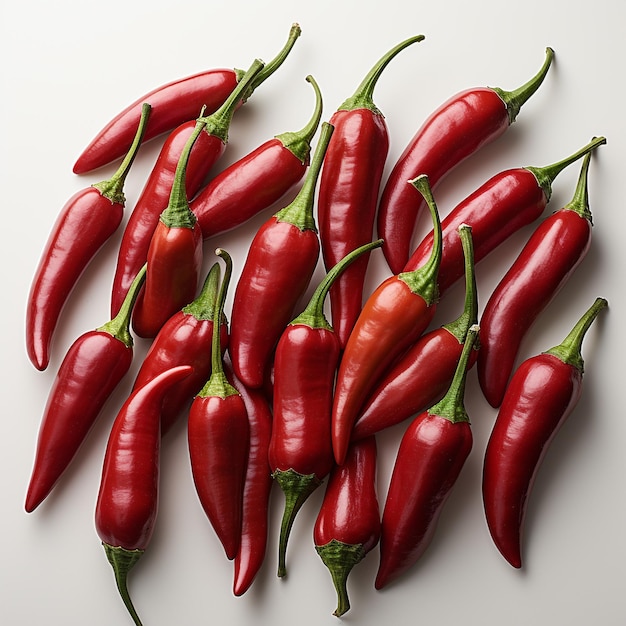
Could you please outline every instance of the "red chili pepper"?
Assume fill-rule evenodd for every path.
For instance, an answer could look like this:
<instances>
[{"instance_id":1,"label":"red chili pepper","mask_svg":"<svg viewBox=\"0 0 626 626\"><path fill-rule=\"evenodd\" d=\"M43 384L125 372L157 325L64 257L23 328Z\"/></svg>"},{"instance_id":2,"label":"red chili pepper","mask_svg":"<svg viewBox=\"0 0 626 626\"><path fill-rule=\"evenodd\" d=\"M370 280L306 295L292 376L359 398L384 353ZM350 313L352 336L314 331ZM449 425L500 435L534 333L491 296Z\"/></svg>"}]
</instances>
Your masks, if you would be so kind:
<instances>
[{"instance_id":1,"label":"red chili pepper","mask_svg":"<svg viewBox=\"0 0 626 626\"><path fill-rule=\"evenodd\" d=\"M352 96L345 101L329 120L335 129L325 157L325 163L320 179L318 201L318 217L323 258L327 270L340 261L347 253L372 240L379 191L389 146L389 136L384 117L373 101L373 92L380 76L391 60L401 51L412 44L424 40L424 35L418 35L402 42L385 54L371 69ZM333 325L343 349L362 307L364 282L369 259L365 255L345 271L330 291L330 299Z\"/></svg>"},{"instance_id":2,"label":"red chili pepper","mask_svg":"<svg viewBox=\"0 0 626 626\"><path fill-rule=\"evenodd\" d=\"M582 342L587 331L598 314L608 303L604 298L597 298L560 345L524 361L515 372L507 389L486 448L483 471L483 496L486 519L493 541L504 558L516 569L522 566L521 550L522 536L527 505L540 465L555 435L575 407L581 395L584 362L581 353Z\"/></svg>"},{"instance_id":3,"label":"red chili pepper","mask_svg":"<svg viewBox=\"0 0 626 626\"><path fill-rule=\"evenodd\" d=\"M335 461L339 466L343 463L352 432L352 428L373 386L378 382L392 362L418 339L431 321L436 309L438 297L437 277L441 254L441 228L437 209L428 182L426 175L409 182L427 198L433 221L436 237L430 256L423 266L416 270L389 277L378 286L367 300L346 345L338 371L332 415L332 442Z\"/></svg>"},{"instance_id":4,"label":"red chili pepper","mask_svg":"<svg viewBox=\"0 0 626 626\"><path fill-rule=\"evenodd\" d=\"M403 421L431 406L443 397L451 382L461 354L468 329L477 322L478 304L474 271L471 227L463 224L459 230L464 252L466 292L463 312L457 319L425 334L399 358L374 389L354 425L351 440L359 440ZM470 356L468 367L472 368L479 350L475 349Z\"/></svg>"},{"instance_id":5,"label":"red chili pepper","mask_svg":"<svg viewBox=\"0 0 626 626\"><path fill-rule=\"evenodd\" d=\"M430 544L444 505L472 448L473 439L468 416L464 404L464 396L468 362L479 328L472 325L465 340L463 351L452 382L447 393L441 401L414 419L403 436L398 451L383 512L380 545L380 563L375 582L375 588L379 590L404 573L416 563Z\"/></svg>"},{"instance_id":6,"label":"red chili pepper","mask_svg":"<svg viewBox=\"0 0 626 626\"><path fill-rule=\"evenodd\" d=\"M199 500L226 553L227 559L234 559L238 552L241 539L243 507L243 495L249 447L249 424L245 403L239 391L229 383L225 374L218 329L232 272L232 260L226 251L219 249L215 252L227 263L225 273L214 314L212 349L212 367L211 376L192 402L188 422L188 443L193 480Z\"/></svg>"},{"instance_id":7,"label":"red chili pepper","mask_svg":"<svg viewBox=\"0 0 626 626\"><path fill-rule=\"evenodd\" d=\"M295 199L286 207L275 214L263 224L253 239L235 291L231 317L231 331L229 349L235 374L243 383L252 388L261 388L269 370L272 353L283 331L293 316L295 307L308 286L318 260L320 247L313 210L316 183L333 127L324 121L321 127L321 134L303 185Z\"/></svg>"},{"instance_id":8,"label":"red chili pepper","mask_svg":"<svg viewBox=\"0 0 626 626\"><path fill-rule=\"evenodd\" d=\"M310 157L310 142L318 127L322 111L322 101L319 87L311 75L305 79L313 85L316 95L316 106L312 117L306 126L300 131L283 133L266 142L216 175L191 202L190 206L197 218L205 239L233 229L247 221L260 212L276 203L303 178L306 172Z\"/></svg>"},{"instance_id":9,"label":"red chili pepper","mask_svg":"<svg viewBox=\"0 0 626 626\"><path fill-rule=\"evenodd\" d=\"M154 108L154 114L151 119L144 140L146 141L167 132L188 121L194 119L198 111L204 106L208 115L218 109L237 86L244 72L240 70L224 69L212 69L170 82L151 91L131 104L118 114L100 131L83 152L75 163L73 170L76 174L82 174L107 164L122 156L130 143L134 132L135 122L143 102L150 101ZM291 26L288 43L284 50L285 58L302 32L298 24ZM259 85L269 74L258 76Z\"/></svg>"},{"instance_id":10,"label":"red chili pepper","mask_svg":"<svg viewBox=\"0 0 626 626\"><path fill-rule=\"evenodd\" d=\"M543 310L560 290L586 255L591 243L592 229L592 216L589 209L587 184L590 153L584 159L575 193L570 203L544 220L533 233L515 261L495 289L486 305L481 318L481 349L477 366L479 382L485 397L492 407L500 406L522 342L529 329Z\"/></svg>"},{"instance_id":11,"label":"red chili pepper","mask_svg":"<svg viewBox=\"0 0 626 626\"><path fill-rule=\"evenodd\" d=\"M334 382L340 355L340 345L337 335L324 316L324 302L331 286L346 268L363 254L381 246L383 241L379 240L360 247L350 253L330 270L318 286L305 310L290 323L281 335L276 350L274 369L274 413L272 433L269 450L269 461L273 476L285 494L285 506L280 530L278 576L286 576L285 562L288 538L297 513L310 495L319 485L332 468L333 456L331 441L331 418Z\"/></svg>"},{"instance_id":12,"label":"red chili pepper","mask_svg":"<svg viewBox=\"0 0 626 626\"><path fill-rule=\"evenodd\" d=\"M317 553L330 571L337 594L337 608L333 614L339 617L351 609L347 589L347 579L352 568L358 563L378 544L381 530L380 514L376 489L377 452L375 437L370 437L350 444L345 463L341 466L335 466L331 472L321 508L317 517L314 528L314 541Z\"/></svg>"},{"instance_id":13,"label":"red chili pepper","mask_svg":"<svg viewBox=\"0 0 626 626\"><path fill-rule=\"evenodd\" d=\"M144 103L138 127L135 117L135 140L117 172L109 179L90 186L74 194L62 208L46 244L31 284L26 313L26 345L29 358L37 370L45 370L49 363L51 345L60 316L67 300L84 271L95 255L116 230L122 221L125 202L123 189L125 180L136 155L151 110L150 105ZM132 278L142 269L140 264Z\"/></svg>"},{"instance_id":14,"label":"red chili pepper","mask_svg":"<svg viewBox=\"0 0 626 626\"><path fill-rule=\"evenodd\" d=\"M107 323L78 337L70 347L61 364L49 394L40 427L34 463L26 498L25 509L30 513L48 496L71 462L84 441L113 391L129 370L133 359L133 339L129 331L131 313L134 303L145 277L145 266L138 274L118 315Z\"/></svg>"},{"instance_id":15,"label":"red chili pepper","mask_svg":"<svg viewBox=\"0 0 626 626\"><path fill-rule=\"evenodd\" d=\"M442 222L443 242L443 251L439 273L440 296L464 274L463 256L457 229L463 223L471 224L473 237L476 263L518 230L540 217L550 199L554 179L564 168L607 141L600 136L566 159L542 168L528 167L505 170L495 175L455 207ZM421 265L430 252L432 245L432 232L425 236L405 266L405 271L409 271Z\"/></svg>"},{"instance_id":16,"label":"red chili pepper","mask_svg":"<svg viewBox=\"0 0 626 626\"><path fill-rule=\"evenodd\" d=\"M522 106L537 90L542 83L551 64L554 54L552 48L547 48L545 61L539 72L525 84L513 91L504 91L498 88L475 88L462 91L445 102L430 115L413 137L395 164L383 189L378 212L378 234L385 239L383 250L392 272L399 273L409 258L412 239L419 216L425 204L406 188L405 181L423 173L428 175L433 188L455 167L479 149L502 135L515 120Z\"/></svg>"},{"instance_id":17,"label":"red chili pepper","mask_svg":"<svg viewBox=\"0 0 626 626\"><path fill-rule=\"evenodd\" d=\"M129 613L137 626L141 625L127 588L128 573L148 547L153 531L158 509L159 464L160 456L160 409L163 396L171 385L175 384L190 373L191 367L181 366L165 372L131 395L120 410L113 425L107 445L95 513L95 525L108 559L113 568L118 590Z\"/></svg>"}]
</instances>

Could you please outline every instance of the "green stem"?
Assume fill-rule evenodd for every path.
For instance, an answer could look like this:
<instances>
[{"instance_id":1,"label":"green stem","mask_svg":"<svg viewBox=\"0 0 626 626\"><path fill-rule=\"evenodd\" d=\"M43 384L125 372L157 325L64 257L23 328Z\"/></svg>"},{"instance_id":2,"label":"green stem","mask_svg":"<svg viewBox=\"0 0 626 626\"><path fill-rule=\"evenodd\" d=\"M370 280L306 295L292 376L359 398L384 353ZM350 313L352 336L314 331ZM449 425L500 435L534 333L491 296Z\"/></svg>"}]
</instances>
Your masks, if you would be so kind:
<instances>
[{"instance_id":1,"label":"green stem","mask_svg":"<svg viewBox=\"0 0 626 626\"><path fill-rule=\"evenodd\" d=\"M221 270L219 264L215 263L210 269L206 277L203 285L196 299L182 309L183 313L194 316L198 320L212 320L214 315L218 294Z\"/></svg>"},{"instance_id":2,"label":"green stem","mask_svg":"<svg viewBox=\"0 0 626 626\"><path fill-rule=\"evenodd\" d=\"M564 210L571 210L575 212L583 218L593 224L592 214L589 205L588 182L588 175L590 162L592 153L587 153L583 160L579 176L574 194L571 201L565 205Z\"/></svg>"},{"instance_id":3,"label":"green stem","mask_svg":"<svg viewBox=\"0 0 626 626\"><path fill-rule=\"evenodd\" d=\"M105 553L113 569L118 590L123 601L128 611L136 626L142 626L142 623L135 609L129 594L127 586L127 579L128 573L144 553L144 550L129 550L119 547L112 546L103 542Z\"/></svg>"}]
</instances>

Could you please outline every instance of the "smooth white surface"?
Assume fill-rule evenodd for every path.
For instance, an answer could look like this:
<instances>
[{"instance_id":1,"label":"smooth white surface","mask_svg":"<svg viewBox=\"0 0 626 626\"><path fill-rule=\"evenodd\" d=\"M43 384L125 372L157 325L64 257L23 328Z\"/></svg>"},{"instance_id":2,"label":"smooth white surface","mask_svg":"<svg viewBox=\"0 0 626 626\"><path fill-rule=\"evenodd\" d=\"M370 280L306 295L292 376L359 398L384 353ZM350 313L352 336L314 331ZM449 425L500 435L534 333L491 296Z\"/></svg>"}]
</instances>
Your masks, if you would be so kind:
<instances>
[{"instance_id":1,"label":"smooth white surface","mask_svg":"<svg viewBox=\"0 0 626 626\"><path fill-rule=\"evenodd\" d=\"M121 228L89 268L69 304L58 329L50 368L37 373L25 357L23 319L30 280L57 212L74 191L110 175L114 166L80 178L71 173L72 163L97 130L125 105L160 84L211 67L247 67L255 56L268 60L283 43L292 22L299 22L303 32L287 62L234 118L230 145L222 164L230 163L276 133L300 128L311 113L312 90L303 77L313 73L325 96L325 120L354 89L374 62L398 41L422 32L427 38L399 54L380 79L374 99L385 114L391 135L389 169L424 118L450 95L471 86L517 87L539 69L546 45L555 48L556 60L545 82L507 134L450 176L435 194L442 214L493 174L508 167L549 164L575 151L596 134L608 137L590 166L590 198L595 220L593 246L581 267L534 327L521 351L524 358L558 343L596 296L607 297L610 305L590 331L583 348L587 369L582 400L548 453L529 504L523 571L514 571L498 554L485 528L480 493L481 458L495 413L480 396L474 369L469 376L466 404L473 423L475 447L444 513L432 546L411 573L383 592L373 591L377 549L352 571L348 585L353 608L343 620L356 625L435 623L493 626L623 624L626 613L623 599L626 511L624 491L626 426L623 410L625 224L624 201L625 126L623 119L624 9L615 0L498 2L318 1L224 2L87 2L39 2L3 4L0 43L3 62L2 133L2 372L3 423L0 451L3 565L0 569L0 621L11 626L49 623L69 625L130 625L94 529L93 512L108 428L131 383L134 373L128 375L61 484L40 508L29 516L22 510L41 413L62 354L76 337L108 320L109 293ZM271 533L266 564L250 591L242 599L232 596L232 570L199 506L191 483L184 428L180 427L164 445L160 512L152 544L128 580L131 594L146 626L189 624L334 625L335 594L327 571L314 551L311 532L323 489L314 494L296 519L289 547L287 580L276 579L276 536L283 500L278 488L273 492ZM530 226L477 267L481 306L531 231ZM213 243L229 250L240 270L250 238L270 212L206 246L207 263L213 263ZM161 144L157 140L141 151L127 181L127 217ZM401 428L381 435L379 489L382 506ZM569 201L579 171L576 164L558 176L547 212ZM460 287L442 301L436 324L455 317L463 300ZM388 273L380 255L374 255L367 286L370 290ZM138 339L134 372L148 346Z\"/></svg>"}]
</instances>

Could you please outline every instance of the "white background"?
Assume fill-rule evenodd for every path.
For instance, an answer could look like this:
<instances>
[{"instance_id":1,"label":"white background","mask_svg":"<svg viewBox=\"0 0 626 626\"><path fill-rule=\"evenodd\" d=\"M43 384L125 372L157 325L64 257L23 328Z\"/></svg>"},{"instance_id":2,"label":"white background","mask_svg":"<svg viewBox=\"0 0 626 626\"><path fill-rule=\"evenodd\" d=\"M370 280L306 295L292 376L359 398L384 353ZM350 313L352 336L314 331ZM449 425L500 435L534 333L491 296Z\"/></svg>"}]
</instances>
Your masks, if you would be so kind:
<instances>
[{"instance_id":1,"label":"white background","mask_svg":"<svg viewBox=\"0 0 626 626\"><path fill-rule=\"evenodd\" d=\"M425 117L452 94L472 86L517 87L537 71L549 44L557 54L547 79L507 134L448 177L435 194L442 214L494 174L508 167L547 165L575 151L594 135L606 135L608 143L596 152L590 171L590 199L595 221L592 249L575 275L538 321L522 347L521 359L557 344L597 295L608 298L610 306L588 333L583 349L587 367L582 400L548 453L529 503L523 570L513 570L500 556L490 540L483 517L480 484L482 454L495 414L480 396L474 369L469 375L466 403L473 425L475 445L426 555L408 575L381 593L373 590L378 554L376 549L354 570L348 583L353 608L342 620L361 626L382 624L551 625L624 624L625 492L626 421L623 411L625 341L623 274L625 265L624 166L626 162L623 9L615 0L528 0L522 4L491 1L410 2L406 0L286 2L101 1L4 2L0 40L2 64L2 290L2 435L0 439L0 475L3 537L0 576L0 621L5 624L123 625L130 623L93 526L93 512L108 428L131 383L147 344L137 339L134 369L112 398L93 433L58 488L34 514L25 514L23 504L42 409L62 355L77 336L108 321L109 293L121 228L93 262L69 303L59 327L49 369L37 373L25 356L23 323L28 286L58 210L75 191L112 174L114 165L80 178L70 172L75 159L98 129L125 105L158 85L210 67L247 67L256 56L268 61L284 43L291 23L299 21L303 33L286 63L236 116L223 164L230 163L278 132L299 129L310 115L314 95L303 77L313 73L325 96L324 120L352 92L375 61L399 41L422 32L427 39L406 49L390 64L377 85L375 100L386 116L391 139L388 170ZM328 573L314 551L311 531L323 489L313 495L296 520L288 551L288 579L276 578L276 536L283 500L278 488L273 492L268 559L251 590L241 599L232 595L232 569L199 507L190 478L184 427L170 436L163 451L161 508L152 544L128 580L132 596L146 626L185 624L334 625L335 596ZM534 227L527 228L477 267L481 306ZM239 272L250 238L270 212L207 245L207 264L213 262L213 244L229 249ZM127 217L159 150L158 139L142 150L127 180ZM380 436L379 496L383 502L401 427ZM569 201L578 175L578 164L559 175L547 213ZM444 323L457 316L463 296L461 287L446 295L435 323ZM368 291L389 274L380 254L373 254Z\"/></svg>"}]
</instances>

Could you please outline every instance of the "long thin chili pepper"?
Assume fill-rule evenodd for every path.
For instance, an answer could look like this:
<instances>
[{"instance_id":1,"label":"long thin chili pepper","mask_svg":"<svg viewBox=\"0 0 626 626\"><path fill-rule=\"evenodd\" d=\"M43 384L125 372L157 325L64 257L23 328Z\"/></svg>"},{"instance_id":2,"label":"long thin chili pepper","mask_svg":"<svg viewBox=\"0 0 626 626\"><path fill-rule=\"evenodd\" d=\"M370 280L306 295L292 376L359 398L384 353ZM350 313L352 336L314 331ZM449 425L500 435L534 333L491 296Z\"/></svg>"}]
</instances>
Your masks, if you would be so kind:
<instances>
[{"instance_id":1,"label":"long thin chili pepper","mask_svg":"<svg viewBox=\"0 0 626 626\"><path fill-rule=\"evenodd\" d=\"M574 409L581 395L584 365L581 350L585 334L601 310L609 305L605 299L598 297L572 329L562 343L543 353L526 359L514 373L506 392L486 448L483 470L483 498L487 524L495 545L505 559L516 569L522 566L522 538L528 501L541 463L559 429Z\"/></svg>"},{"instance_id":2,"label":"long thin chili pepper","mask_svg":"<svg viewBox=\"0 0 626 626\"><path fill-rule=\"evenodd\" d=\"M61 363L50 391L40 426L33 469L28 487L25 505L26 512L31 512L48 496L71 462L89 433L106 402L130 368L133 357L133 339L129 330L132 308L145 278L145 266L137 276L118 315L112 320L92 331L84 333L73 342Z\"/></svg>"},{"instance_id":3,"label":"long thin chili pepper","mask_svg":"<svg viewBox=\"0 0 626 626\"><path fill-rule=\"evenodd\" d=\"M243 70L223 69L210 69L167 83L151 91L122 110L97 134L76 161L73 170L76 174L82 174L107 164L122 156L131 142L135 127L135 121L139 115L142 103L148 101L152 103L154 110L144 138L145 142L195 118L202 106L206 107L207 114L211 114L219 108L233 91L244 74ZM301 32L299 24L293 24L290 29L288 41L282 52L282 61L287 56ZM268 65L265 72L258 77L253 89L264 80L272 70Z\"/></svg>"},{"instance_id":4,"label":"long thin chili pepper","mask_svg":"<svg viewBox=\"0 0 626 626\"><path fill-rule=\"evenodd\" d=\"M317 553L330 571L337 595L337 608L333 614L339 617L351 609L347 589L347 579L353 567L361 561L379 542L381 527L380 514L376 488L377 458L376 441L374 437L368 437L349 446L345 461L342 466L334 466L331 472L322 504L314 526L314 542Z\"/></svg>"},{"instance_id":5,"label":"long thin chili pepper","mask_svg":"<svg viewBox=\"0 0 626 626\"><path fill-rule=\"evenodd\" d=\"M474 269L471 227L464 224L459 229L465 260L465 299L463 311L458 318L423 335L394 364L375 387L354 425L352 433L352 441L364 438L403 421L431 406L443 397L453 378L469 328L477 322L478 302ZM479 352L476 348L470 355L468 367L472 367Z\"/></svg>"},{"instance_id":6,"label":"long thin chili pepper","mask_svg":"<svg viewBox=\"0 0 626 626\"><path fill-rule=\"evenodd\" d=\"M127 586L127 574L145 552L152 536L158 510L160 451L160 413L161 401L168 388L189 374L192 368L186 366L180 366L166 371L132 394L123 405L116 418L108 440L95 512L95 525L108 559L113 569L119 593L128 611L136 625L141 626L141 622L132 602Z\"/></svg>"},{"instance_id":7,"label":"long thin chili pepper","mask_svg":"<svg viewBox=\"0 0 626 626\"><path fill-rule=\"evenodd\" d=\"M188 444L193 480L199 500L229 559L234 559L238 552L241 539L243 507L243 496L249 447L249 425L245 402L237 389L228 382L224 369L220 341L219 324L232 272L232 260L225 250L217 249L216 253L224 259L226 268L213 318L212 363L211 375L192 402L188 420Z\"/></svg>"},{"instance_id":8,"label":"long thin chili pepper","mask_svg":"<svg viewBox=\"0 0 626 626\"><path fill-rule=\"evenodd\" d=\"M455 374L448 391L442 400L415 418L406 431L400 443L383 512L380 545L380 561L375 583L376 589L381 589L404 573L416 563L430 544L443 508L472 448L473 438L468 415L464 405L465 384L468 369L467 365L479 330L476 325L469 329Z\"/></svg>"},{"instance_id":9,"label":"long thin chili pepper","mask_svg":"<svg viewBox=\"0 0 626 626\"><path fill-rule=\"evenodd\" d=\"M293 316L295 306L307 288L318 261L320 246L313 210L316 184L327 146L333 131L333 126L323 121L319 139L303 185L295 199L263 224L253 239L235 291L231 317L231 330L229 349L235 374L245 384L252 388L261 388L268 372L273 351L283 331Z\"/></svg>"},{"instance_id":10,"label":"long thin chili pepper","mask_svg":"<svg viewBox=\"0 0 626 626\"><path fill-rule=\"evenodd\" d=\"M318 199L318 218L323 259L327 270L334 266L350 251L372 240L378 196L389 147L389 135L384 117L373 101L374 88L387 65L398 53L413 43L423 41L424 35L418 35L401 42L385 54L370 70L351 97L344 101L329 121L336 128L326 154L324 167L320 179ZM332 322L343 348L362 308L364 282L369 259L365 255L345 271L330 291Z\"/></svg>"},{"instance_id":11,"label":"long thin chili pepper","mask_svg":"<svg viewBox=\"0 0 626 626\"><path fill-rule=\"evenodd\" d=\"M278 577L286 576L286 552L289 535L297 513L313 491L319 486L333 466L333 454L331 440L331 418L334 382L341 351L338 337L324 315L324 302L331 286L346 268L363 255L380 246L383 241L379 240L362 246L351 252L330 270L318 286L305 310L293 320L282 333L276 349L274 368L274 416L269 452L269 461L273 476L280 486L285 496L285 507L280 529Z\"/></svg>"},{"instance_id":12,"label":"long thin chili pepper","mask_svg":"<svg viewBox=\"0 0 626 626\"><path fill-rule=\"evenodd\" d=\"M516 119L521 108L538 89L543 82L553 59L554 51L547 47L545 61L538 73L522 86L512 91L507 91L497 88L473 88L465 90L453 96L432 112L409 142L394 166L384 186L379 205L377 226L379 235L385 239L383 251L393 273L401 272L410 255L412 239L420 215L425 206L422 200L407 191L405 181L419 174L427 174L433 188L454 168L481 148L501 136Z\"/></svg>"},{"instance_id":13,"label":"long thin chili pepper","mask_svg":"<svg viewBox=\"0 0 626 626\"><path fill-rule=\"evenodd\" d=\"M442 251L441 242L441 227L437 208L430 189L427 175L422 175L410 182L427 200L435 231L435 241L429 257L419 269L390 276L378 286L367 300L346 345L338 371L332 418L332 444L336 463L342 465L352 434L352 428L372 388L384 374L391 363L420 337L434 316L438 298L437 278Z\"/></svg>"},{"instance_id":14,"label":"long thin chili pepper","mask_svg":"<svg viewBox=\"0 0 626 626\"><path fill-rule=\"evenodd\" d=\"M29 359L38 370L45 370L49 363L51 346L56 328L63 309L82 274L96 254L118 228L122 220L126 201L123 189L126 178L137 153L151 110L150 104L143 104L139 124L134 117L135 139L125 158L116 172L110 179L94 184L75 193L64 205L50 234L32 281L26 309L26 346ZM140 264L131 278L129 285L141 268Z\"/></svg>"},{"instance_id":15,"label":"long thin chili pepper","mask_svg":"<svg viewBox=\"0 0 626 626\"><path fill-rule=\"evenodd\" d=\"M546 306L550 303L585 257L590 246L592 234L592 217L588 200L588 171L591 154L587 154L584 160L574 195L568 204L545 219L533 233L519 255L494 290L487 303L481 317L481 349L477 363L478 379L485 397L492 407L500 406L522 342L529 329Z\"/></svg>"}]
</instances>

